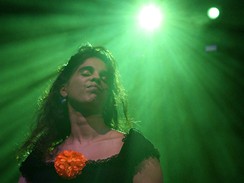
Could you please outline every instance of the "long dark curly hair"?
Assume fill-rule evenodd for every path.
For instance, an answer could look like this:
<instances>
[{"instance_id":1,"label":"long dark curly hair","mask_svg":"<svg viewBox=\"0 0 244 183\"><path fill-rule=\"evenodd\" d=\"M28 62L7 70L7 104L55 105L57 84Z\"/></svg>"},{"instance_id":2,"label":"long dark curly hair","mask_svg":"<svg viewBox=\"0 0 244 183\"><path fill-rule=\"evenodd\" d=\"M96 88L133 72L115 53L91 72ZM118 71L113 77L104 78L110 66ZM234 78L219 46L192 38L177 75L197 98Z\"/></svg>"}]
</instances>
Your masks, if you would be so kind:
<instances>
[{"instance_id":1,"label":"long dark curly hair","mask_svg":"<svg viewBox=\"0 0 244 183\"><path fill-rule=\"evenodd\" d=\"M41 100L40 106L37 113L36 125L29 136L20 149L17 157L20 162L24 160L33 150L38 151L42 156L44 158L48 152L52 150L57 145L61 143L70 133L70 126L67 102L62 102L63 98L60 94L60 90L69 80L78 67L87 59L93 57L101 59L107 66L109 73L109 98L103 113L103 117L106 124L110 128L126 132L127 130L131 128L131 122L128 117L127 110L127 104L126 95L119 81L119 76L116 67L115 60L110 52L106 49L102 47L96 47L89 44L79 48L78 52L71 57L67 64L62 67L59 71L59 73L56 79L53 83L49 91Z\"/></svg>"}]
</instances>

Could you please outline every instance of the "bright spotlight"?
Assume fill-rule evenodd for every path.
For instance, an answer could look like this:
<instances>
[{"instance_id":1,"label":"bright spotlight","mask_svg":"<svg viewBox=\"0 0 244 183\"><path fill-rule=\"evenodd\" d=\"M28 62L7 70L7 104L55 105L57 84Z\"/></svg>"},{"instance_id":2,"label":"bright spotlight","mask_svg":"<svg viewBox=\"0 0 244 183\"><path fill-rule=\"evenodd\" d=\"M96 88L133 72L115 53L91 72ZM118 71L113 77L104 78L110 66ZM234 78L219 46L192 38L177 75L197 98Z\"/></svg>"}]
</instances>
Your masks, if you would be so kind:
<instances>
[{"instance_id":1,"label":"bright spotlight","mask_svg":"<svg viewBox=\"0 0 244 183\"><path fill-rule=\"evenodd\" d=\"M162 12L161 14L160 8L154 5L145 5L141 10L138 16L139 25L143 28L149 31L152 31L156 29L157 28L159 28L163 17L162 16Z\"/></svg>"},{"instance_id":2,"label":"bright spotlight","mask_svg":"<svg viewBox=\"0 0 244 183\"><path fill-rule=\"evenodd\" d=\"M219 10L215 7L213 7L209 9L208 12L208 16L210 19L214 19L218 18L219 14L220 14Z\"/></svg>"}]
</instances>

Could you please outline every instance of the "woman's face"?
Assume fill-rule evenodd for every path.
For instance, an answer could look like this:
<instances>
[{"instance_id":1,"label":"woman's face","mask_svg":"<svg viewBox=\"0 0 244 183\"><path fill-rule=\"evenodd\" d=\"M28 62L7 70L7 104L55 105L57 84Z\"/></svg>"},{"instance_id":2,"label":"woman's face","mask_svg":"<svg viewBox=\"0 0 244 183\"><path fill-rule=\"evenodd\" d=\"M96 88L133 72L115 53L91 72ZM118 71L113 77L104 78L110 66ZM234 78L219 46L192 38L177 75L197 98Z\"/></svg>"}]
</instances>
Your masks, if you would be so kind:
<instances>
[{"instance_id":1,"label":"woman's face","mask_svg":"<svg viewBox=\"0 0 244 183\"><path fill-rule=\"evenodd\" d=\"M98 110L101 112L107 99L108 95L108 70L106 65L103 61L98 58L93 57L85 60L78 68L71 77L69 81L61 88L60 92L63 97L67 97L67 100L70 105L79 110L90 108L92 107L93 110Z\"/></svg>"}]
</instances>

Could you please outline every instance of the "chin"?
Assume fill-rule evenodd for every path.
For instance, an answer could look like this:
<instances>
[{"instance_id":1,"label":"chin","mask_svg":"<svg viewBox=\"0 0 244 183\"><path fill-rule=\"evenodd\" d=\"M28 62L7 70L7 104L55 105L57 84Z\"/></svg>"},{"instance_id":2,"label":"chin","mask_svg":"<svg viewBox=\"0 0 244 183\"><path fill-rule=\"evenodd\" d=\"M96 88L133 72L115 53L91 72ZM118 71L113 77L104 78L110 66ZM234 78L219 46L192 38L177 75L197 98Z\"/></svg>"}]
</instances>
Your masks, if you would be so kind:
<instances>
[{"instance_id":1,"label":"chin","mask_svg":"<svg viewBox=\"0 0 244 183\"><path fill-rule=\"evenodd\" d=\"M91 95L93 96L89 96L87 99L87 102L94 102L98 101L98 99L97 95Z\"/></svg>"}]
</instances>

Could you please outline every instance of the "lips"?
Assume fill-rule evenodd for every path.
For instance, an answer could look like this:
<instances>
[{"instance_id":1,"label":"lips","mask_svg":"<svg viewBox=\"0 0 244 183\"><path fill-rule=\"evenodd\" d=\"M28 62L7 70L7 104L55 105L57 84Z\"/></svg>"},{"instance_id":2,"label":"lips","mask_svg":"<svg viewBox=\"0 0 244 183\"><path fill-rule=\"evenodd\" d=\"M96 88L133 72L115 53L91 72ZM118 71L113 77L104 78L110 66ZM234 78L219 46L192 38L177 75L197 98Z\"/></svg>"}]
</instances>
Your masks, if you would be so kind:
<instances>
[{"instance_id":1,"label":"lips","mask_svg":"<svg viewBox=\"0 0 244 183\"><path fill-rule=\"evenodd\" d=\"M99 86L95 84L90 84L92 85L88 85L87 88L92 91L96 92L99 91L97 92L101 92L104 90L102 90L100 86L99 88Z\"/></svg>"}]
</instances>

